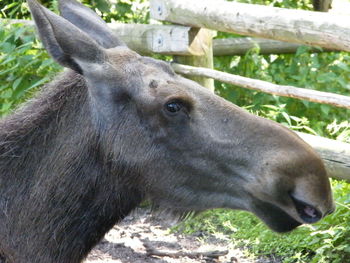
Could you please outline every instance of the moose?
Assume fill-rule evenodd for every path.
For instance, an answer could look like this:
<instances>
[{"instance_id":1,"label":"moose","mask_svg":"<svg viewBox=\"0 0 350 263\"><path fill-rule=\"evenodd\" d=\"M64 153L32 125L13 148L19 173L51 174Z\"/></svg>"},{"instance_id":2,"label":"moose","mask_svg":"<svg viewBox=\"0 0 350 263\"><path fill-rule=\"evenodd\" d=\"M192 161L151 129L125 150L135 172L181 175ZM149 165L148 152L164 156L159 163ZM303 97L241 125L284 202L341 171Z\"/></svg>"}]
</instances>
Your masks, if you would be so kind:
<instances>
[{"instance_id":1,"label":"moose","mask_svg":"<svg viewBox=\"0 0 350 263\"><path fill-rule=\"evenodd\" d=\"M215 208L241 209L252 212L274 231L287 233L300 225L316 222L334 210L331 188L323 162L310 146L288 129L274 122L251 114L216 95L192 81L175 74L168 63L135 53L119 40L100 17L90 9L74 0L59 0L60 16L43 7L35 0L27 0L41 40L52 57L67 70L42 89L37 96L0 121L0 263L80 263L104 234L146 199L162 209L170 209L179 214Z\"/></svg>"}]
</instances>

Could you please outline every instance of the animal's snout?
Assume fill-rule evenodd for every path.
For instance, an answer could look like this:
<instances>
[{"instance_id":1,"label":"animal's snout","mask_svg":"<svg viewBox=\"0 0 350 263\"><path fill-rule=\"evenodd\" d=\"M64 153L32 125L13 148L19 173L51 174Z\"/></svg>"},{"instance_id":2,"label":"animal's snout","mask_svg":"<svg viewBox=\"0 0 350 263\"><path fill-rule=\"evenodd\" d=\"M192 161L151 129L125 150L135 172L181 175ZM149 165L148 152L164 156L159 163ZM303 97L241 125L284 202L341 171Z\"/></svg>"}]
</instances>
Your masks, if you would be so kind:
<instances>
[{"instance_id":1,"label":"animal's snout","mask_svg":"<svg viewBox=\"0 0 350 263\"><path fill-rule=\"evenodd\" d=\"M284 129L278 129L273 133L274 137L269 136L270 142L278 146L269 151L265 151L265 155L259 163L260 174L258 178L248 185L250 193L255 197L252 211L262 219L269 226L274 230L278 232L284 232L289 231L302 224L312 224L317 222L330 213L334 211L334 205L331 188L325 167L321 158L315 151L297 136Z\"/></svg>"}]
</instances>

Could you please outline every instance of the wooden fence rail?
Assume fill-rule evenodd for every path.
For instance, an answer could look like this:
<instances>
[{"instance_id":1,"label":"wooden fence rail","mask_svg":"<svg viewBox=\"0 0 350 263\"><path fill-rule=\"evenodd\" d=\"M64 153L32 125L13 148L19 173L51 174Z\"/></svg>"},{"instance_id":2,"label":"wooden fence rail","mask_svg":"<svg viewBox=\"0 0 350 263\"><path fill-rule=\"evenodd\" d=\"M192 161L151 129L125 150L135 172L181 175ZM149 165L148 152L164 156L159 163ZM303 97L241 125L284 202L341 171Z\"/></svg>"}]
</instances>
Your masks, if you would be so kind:
<instances>
[{"instance_id":1,"label":"wooden fence rail","mask_svg":"<svg viewBox=\"0 0 350 263\"><path fill-rule=\"evenodd\" d=\"M322 103L345 108L350 109L350 96L345 96L332 93L324 92L313 90L288 86L279 85L260 80L253 79L223 72L211 69L195 67L173 63L172 66L175 71L180 74L194 76L202 76L215 79L216 80L249 89L256 90L263 92L280 96L295 98L306 100L313 102Z\"/></svg>"},{"instance_id":2,"label":"wooden fence rail","mask_svg":"<svg viewBox=\"0 0 350 263\"><path fill-rule=\"evenodd\" d=\"M260 47L259 48L259 54L291 54L296 53L297 49L304 45L294 43L290 43L281 41L267 39L247 37L238 37L234 38L214 39L213 42L213 52L214 56L241 55L245 55L248 51L256 46ZM314 47L310 47L310 52L315 53L336 51L334 50L326 49Z\"/></svg>"},{"instance_id":3,"label":"wooden fence rail","mask_svg":"<svg viewBox=\"0 0 350 263\"><path fill-rule=\"evenodd\" d=\"M229 2L221 0L202 0L198 1L178 0L150 0L151 4L151 17L158 20L171 22L195 27L212 29L218 31L229 32L243 35L259 37L309 45L332 49L350 51L350 21L349 16L301 10L285 9L259 5L246 4L234 2Z\"/></svg>"},{"instance_id":4,"label":"wooden fence rail","mask_svg":"<svg viewBox=\"0 0 350 263\"><path fill-rule=\"evenodd\" d=\"M206 50L202 48L200 43L194 38L193 33L194 29L188 26L174 25L158 25L110 23L109 26L132 50L144 55L159 54L170 55L193 56L201 56L205 54ZM260 47L260 54L284 54L295 53L301 45L297 44L274 40L248 37L235 37L237 38L213 39L213 56L240 55L245 55L247 51L257 45ZM22 23L28 26L34 26L33 20L0 19L0 22L10 23L11 24ZM310 52L336 51L334 50L316 48L312 48Z\"/></svg>"},{"instance_id":5,"label":"wooden fence rail","mask_svg":"<svg viewBox=\"0 0 350 263\"><path fill-rule=\"evenodd\" d=\"M137 24L110 23L109 26L128 46L128 47L137 52L144 55L156 53L158 54L173 55L192 55L199 56L204 54L204 52L193 38L191 32L192 28L190 27L175 25L159 25ZM21 23L31 27L34 27L34 22L30 20L0 19L0 22L11 24Z\"/></svg>"}]
</instances>

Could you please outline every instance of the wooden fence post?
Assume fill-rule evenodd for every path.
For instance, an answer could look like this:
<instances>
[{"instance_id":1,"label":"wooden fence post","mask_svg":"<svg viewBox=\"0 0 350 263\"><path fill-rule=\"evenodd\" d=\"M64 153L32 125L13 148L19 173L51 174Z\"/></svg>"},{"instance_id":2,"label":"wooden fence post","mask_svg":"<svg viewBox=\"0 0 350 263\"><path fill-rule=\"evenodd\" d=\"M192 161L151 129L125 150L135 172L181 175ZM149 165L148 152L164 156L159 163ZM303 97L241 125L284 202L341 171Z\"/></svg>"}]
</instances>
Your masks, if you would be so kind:
<instances>
[{"instance_id":1,"label":"wooden fence post","mask_svg":"<svg viewBox=\"0 0 350 263\"><path fill-rule=\"evenodd\" d=\"M331 8L332 0L313 0L312 3L313 1L313 6L315 11L328 12L329 9Z\"/></svg>"},{"instance_id":2,"label":"wooden fence post","mask_svg":"<svg viewBox=\"0 0 350 263\"><path fill-rule=\"evenodd\" d=\"M201 50L203 55L193 56L184 56L174 55L174 61L182 64L213 69L213 39L216 35L216 31L214 31L202 28L192 28L190 32L190 49ZM214 80L211 78L196 76L187 77L195 81L201 85L209 89L214 92L215 87L214 86Z\"/></svg>"}]
</instances>

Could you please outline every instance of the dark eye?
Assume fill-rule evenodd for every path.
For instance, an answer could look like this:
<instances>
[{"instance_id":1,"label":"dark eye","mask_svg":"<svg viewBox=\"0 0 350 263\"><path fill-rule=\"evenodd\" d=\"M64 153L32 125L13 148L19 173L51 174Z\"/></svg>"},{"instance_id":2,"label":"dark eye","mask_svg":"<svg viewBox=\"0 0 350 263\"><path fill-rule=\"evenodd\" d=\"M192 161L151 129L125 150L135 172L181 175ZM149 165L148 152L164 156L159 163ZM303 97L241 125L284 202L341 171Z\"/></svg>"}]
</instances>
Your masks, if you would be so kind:
<instances>
[{"instance_id":1,"label":"dark eye","mask_svg":"<svg viewBox=\"0 0 350 263\"><path fill-rule=\"evenodd\" d=\"M171 102L167 102L169 103L165 104L165 108L169 113L173 114L178 112L182 109L183 105L181 102L177 101L173 101Z\"/></svg>"}]
</instances>

